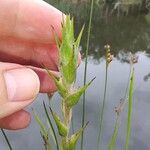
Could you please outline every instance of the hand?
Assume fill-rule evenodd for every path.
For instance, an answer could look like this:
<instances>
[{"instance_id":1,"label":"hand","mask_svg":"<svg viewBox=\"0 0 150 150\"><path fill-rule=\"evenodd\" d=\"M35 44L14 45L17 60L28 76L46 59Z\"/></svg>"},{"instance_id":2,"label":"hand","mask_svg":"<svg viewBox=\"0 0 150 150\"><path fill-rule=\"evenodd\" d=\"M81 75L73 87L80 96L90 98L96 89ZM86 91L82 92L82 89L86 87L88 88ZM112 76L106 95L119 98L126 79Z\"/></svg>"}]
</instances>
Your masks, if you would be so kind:
<instances>
[{"instance_id":1,"label":"hand","mask_svg":"<svg viewBox=\"0 0 150 150\"><path fill-rule=\"evenodd\" d=\"M0 3L0 128L15 129L19 129L24 128L28 126L30 122L30 114L22 109L33 102L39 92L54 92L56 88L53 82L47 75L47 73L40 67L43 65L54 71L57 71L58 58L58 54L53 34L52 25L57 35L61 38L61 31L62 13L53 7L41 0L1 0Z\"/></svg>"}]
</instances>

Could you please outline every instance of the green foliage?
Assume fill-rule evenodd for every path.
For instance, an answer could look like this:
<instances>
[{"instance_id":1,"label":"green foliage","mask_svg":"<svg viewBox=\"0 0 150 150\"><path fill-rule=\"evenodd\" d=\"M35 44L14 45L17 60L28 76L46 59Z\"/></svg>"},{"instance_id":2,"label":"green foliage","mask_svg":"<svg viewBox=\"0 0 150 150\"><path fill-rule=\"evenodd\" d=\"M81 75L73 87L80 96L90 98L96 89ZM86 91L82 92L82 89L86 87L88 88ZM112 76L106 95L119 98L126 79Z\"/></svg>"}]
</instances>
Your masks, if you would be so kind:
<instances>
[{"instance_id":1,"label":"green foliage","mask_svg":"<svg viewBox=\"0 0 150 150\"><path fill-rule=\"evenodd\" d=\"M40 127L40 131L42 138L44 142L45 148L47 150L51 150L51 146L49 142L48 131L45 126L42 122L39 117L35 112L34 110L33 112L34 116L36 120L36 121Z\"/></svg>"},{"instance_id":2,"label":"green foliage","mask_svg":"<svg viewBox=\"0 0 150 150\"><path fill-rule=\"evenodd\" d=\"M60 64L59 69L60 67L60 72L61 72L64 83L66 86L67 87L75 82L76 78L76 71L78 60L78 53L79 45L81 37L83 31L82 29L76 41L74 37L74 26L73 17L71 20L70 16L67 16L66 19L65 23L62 24L62 28L63 28L62 32L63 38L60 45L58 45L59 49L59 58Z\"/></svg>"},{"instance_id":3,"label":"green foliage","mask_svg":"<svg viewBox=\"0 0 150 150\"><path fill-rule=\"evenodd\" d=\"M71 107L72 107L77 104L81 96L90 85L93 81L93 80L96 78L92 79L89 83L82 87L76 90L67 97L66 97L65 101L68 106Z\"/></svg>"},{"instance_id":4,"label":"green foliage","mask_svg":"<svg viewBox=\"0 0 150 150\"><path fill-rule=\"evenodd\" d=\"M76 144L80 137L83 131L86 127L88 124L88 122L85 126L71 136L68 140L68 149L66 150L75 150L76 148Z\"/></svg>"},{"instance_id":5,"label":"green foliage","mask_svg":"<svg viewBox=\"0 0 150 150\"><path fill-rule=\"evenodd\" d=\"M51 120L49 115L45 104L43 100L43 105L46 116L49 124L49 128L50 126L49 130L54 142L56 145L57 150L59 150L59 146L58 141L54 128Z\"/></svg>"},{"instance_id":6,"label":"green foliage","mask_svg":"<svg viewBox=\"0 0 150 150\"><path fill-rule=\"evenodd\" d=\"M63 98L67 96L68 92L67 88L63 85L62 79L55 76L52 72L47 69L47 71L50 77L54 80L55 84L57 87L57 89L59 93Z\"/></svg>"},{"instance_id":7,"label":"green foliage","mask_svg":"<svg viewBox=\"0 0 150 150\"><path fill-rule=\"evenodd\" d=\"M110 142L109 147L108 149L111 150L115 150L115 146L118 134L119 126L119 116L117 116L117 117L114 130L112 137Z\"/></svg>"},{"instance_id":8,"label":"green foliage","mask_svg":"<svg viewBox=\"0 0 150 150\"><path fill-rule=\"evenodd\" d=\"M76 40L74 36L74 23L73 18L69 17L71 16L65 16L67 17L63 20L62 27L62 41L58 40L56 36L56 38L57 46L59 50L59 67L60 76L56 77L51 71L47 70L49 76L53 79L55 83L59 93L62 98L61 103L63 120L60 120L60 119L56 113L55 113L51 110L52 115L59 132L59 134L61 137L61 150L70 150L75 149L75 144L76 146L77 141L82 133L80 129L80 135L79 132L78 132L70 137L69 136L70 127L72 115L72 109L78 102L81 96L89 86L92 82L93 80L84 86L78 89L75 88L76 74L78 63L78 59L79 51L78 51L82 34L83 32L83 27L81 30Z\"/></svg>"}]
</instances>

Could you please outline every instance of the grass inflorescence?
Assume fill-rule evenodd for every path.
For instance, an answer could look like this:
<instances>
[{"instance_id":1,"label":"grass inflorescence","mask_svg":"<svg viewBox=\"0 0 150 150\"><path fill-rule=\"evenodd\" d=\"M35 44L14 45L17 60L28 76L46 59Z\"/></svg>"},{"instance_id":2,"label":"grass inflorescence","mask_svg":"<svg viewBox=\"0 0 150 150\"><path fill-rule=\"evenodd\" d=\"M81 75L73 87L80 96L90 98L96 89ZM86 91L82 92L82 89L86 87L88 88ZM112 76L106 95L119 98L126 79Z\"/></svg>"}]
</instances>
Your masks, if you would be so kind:
<instances>
[{"instance_id":1,"label":"grass inflorescence","mask_svg":"<svg viewBox=\"0 0 150 150\"><path fill-rule=\"evenodd\" d=\"M86 126L87 125L85 125L71 135L70 130L71 129L72 111L73 107L79 102L80 98L85 91L90 85L94 79L89 82L82 87L77 88L75 87L76 77L76 73L78 65L78 61L79 47L82 34L83 30L83 27L81 30L76 40L74 34L74 20L70 16L66 16L66 18L62 23L62 36L63 36L61 41L60 41L55 34L56 40L56 41L59 53L59 64L58 68L60 73L59 77L54 75L51 71L46 68L48 75L54 80L56 87L57 85L58 92L61 98L60 105L61 110L61 114L57 114L52 108L50 105L49 110L50 112L58 132L59 136L60 137L57 137L51 120L50 115L46 107L45 103L43 103L44 108L50 127L51 127L53 136L55 140L57 150L59 149L62 150L75 150L76 148L76 144L78 141ZM35 113L34 112L37 121L40 126L42 135L43 138L44 136L45 145L50 147L48 135L45 128ZM57 140L60 139L60 141Z\"/></svg>"},{"instance_id":2,"label":"grass inflorescence","mask_svg":"<svg viewBox=\"0 0 150 150\"><path fill-rule=\"evenodd\" d=\"M111 55L110 48L110 46L109 45L105 45L104 48L106 52L105 58L106 62L105 65L106 63L105 74L105 81L104 92L102 104L102 109L100 104L99 113L99 130L97 140L97 150L99 150L100 143L101 141L101 137L102 131L103 121L105 106L106 101L107 89L108 72L108 67L111 61L112 61L113 55Z\"/></svg>"}]
</instances>

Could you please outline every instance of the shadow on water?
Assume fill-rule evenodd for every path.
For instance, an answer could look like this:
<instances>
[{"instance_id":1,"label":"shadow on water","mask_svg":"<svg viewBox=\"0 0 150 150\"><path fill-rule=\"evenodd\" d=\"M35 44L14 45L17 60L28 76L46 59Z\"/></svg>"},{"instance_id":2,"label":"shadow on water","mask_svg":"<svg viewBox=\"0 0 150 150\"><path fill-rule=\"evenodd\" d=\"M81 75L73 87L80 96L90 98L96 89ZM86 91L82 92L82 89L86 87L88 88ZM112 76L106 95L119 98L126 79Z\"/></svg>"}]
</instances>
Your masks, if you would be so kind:
<instances>
[{"instance_id":1,"label":"shadow on water","mask_svg":"<svg viewBox=\"0 0 150 150\"><path fill-rule=\"evenodd\" d=\"M100 58L104 56L104 50L103 46L108 43L109 44L110 44L113 50L114 55L119 59L122 59L118 57L117 57L119 52L123 50L122 57L123 57L125 52L132 51L130 52L135 53L138 51L146 51L149 55L150 51L150 23L147 19L147 16L150 16L148 13L148 9L145 8L145 6L141 7L139 5L133 7L131 11L130 10L126 16L124 13L121 13L119 17L118 14L112 14L112 11L114 7L114 4L110 5L108 2L105 7L102 3L99 7L96 3L95 5L94 14L93 16L92 23L91 29L92 27L91 35L89 53L90 58L96 63L100 63ZM78 34L81 28L85 23L85 31L82 40L82 45L81 52L84 59L86 47L87 27L89 15L89 3L84 1L84 2L78 1L81 3L76 4L75 0L74 3L66 2L59 2L59 4L55 3L51 0L48 1L53 4L58 8L61 10L64 10L64 12L71 14L75 17L75 23L76 31ZM107 14L106 12L106 8L109 7L109 10ZM137 9L137 7L140 7L140 9Z\"/></svg>"}]
</instances>

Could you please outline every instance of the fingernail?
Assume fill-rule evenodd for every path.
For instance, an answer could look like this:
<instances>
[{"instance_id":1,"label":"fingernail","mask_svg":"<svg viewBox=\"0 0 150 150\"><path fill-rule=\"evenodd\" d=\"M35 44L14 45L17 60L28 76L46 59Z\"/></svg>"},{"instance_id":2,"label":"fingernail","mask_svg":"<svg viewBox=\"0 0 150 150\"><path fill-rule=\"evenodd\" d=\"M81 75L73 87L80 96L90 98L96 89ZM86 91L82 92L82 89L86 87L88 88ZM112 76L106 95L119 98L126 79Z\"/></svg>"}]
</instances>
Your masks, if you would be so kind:
<instances>
[{"instance_id":1,"label":"fingernail","mask_svg":"<svg viewBox=\"0 0 150 150\"><path fill-rule=\"evenodd\" d=\"M26 68L18 68L20 69L9 70L5 72L4 73L4 77L6 85L8 98L9 101L23 101L32 99L36 97L39 91L40 85L39 79L37 75L33 70Z\"/></svg>"}]
</instances>

